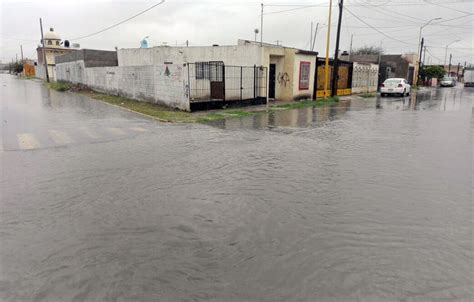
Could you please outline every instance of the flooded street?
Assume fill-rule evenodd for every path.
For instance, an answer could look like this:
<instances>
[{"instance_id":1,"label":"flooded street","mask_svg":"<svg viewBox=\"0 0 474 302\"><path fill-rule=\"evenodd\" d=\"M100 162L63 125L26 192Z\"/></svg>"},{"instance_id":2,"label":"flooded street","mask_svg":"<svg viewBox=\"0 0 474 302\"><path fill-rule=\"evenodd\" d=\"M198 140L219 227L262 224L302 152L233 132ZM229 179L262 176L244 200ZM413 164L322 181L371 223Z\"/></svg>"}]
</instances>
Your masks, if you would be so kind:
<instances>
[{"instance_id":1,"label":"flooded street","mask_svg":"<svg viewBox=\"0 0 474 302\"><path fill-rule=\"evenodd\" d=\"M51 91L38 82L0 74L1 117L0 246L0 301L472 301L474 278L472 178L473 112L474 88L424 89L406 98L352 98L328 107L298 109L231 119L208 126L158 123L77 94Z\"/></svg>"}]
</instances>

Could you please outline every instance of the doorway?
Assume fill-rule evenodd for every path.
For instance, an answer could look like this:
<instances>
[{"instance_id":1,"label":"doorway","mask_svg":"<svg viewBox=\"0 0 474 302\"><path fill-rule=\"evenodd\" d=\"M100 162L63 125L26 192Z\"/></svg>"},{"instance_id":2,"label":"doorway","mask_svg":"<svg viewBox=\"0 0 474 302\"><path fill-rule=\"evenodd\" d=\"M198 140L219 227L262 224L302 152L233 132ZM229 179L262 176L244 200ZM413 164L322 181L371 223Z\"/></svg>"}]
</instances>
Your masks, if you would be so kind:
<instances>
[{"instance_id":1,"label":"doorway","mask_svg":"<svg viewBox=\"0 0 474 302\"><path fill-rule=\"evenodd\" d=\"M268 97L271 99L275 99L275 90L276 72L276 64L270 64L269 71L269 88Z\"/></svg>"},{"instance_id":2,"label":"doorway","mask_svg":"<svg viewBox=\"0 0 474 302\"><path fill-rule=\"evenodd\" d=\"M214 62L209 62L210 88L210 99L225 100L225 83L224 78L225 70L224 63L220 61Z\"/></svg>"}]
</instances>

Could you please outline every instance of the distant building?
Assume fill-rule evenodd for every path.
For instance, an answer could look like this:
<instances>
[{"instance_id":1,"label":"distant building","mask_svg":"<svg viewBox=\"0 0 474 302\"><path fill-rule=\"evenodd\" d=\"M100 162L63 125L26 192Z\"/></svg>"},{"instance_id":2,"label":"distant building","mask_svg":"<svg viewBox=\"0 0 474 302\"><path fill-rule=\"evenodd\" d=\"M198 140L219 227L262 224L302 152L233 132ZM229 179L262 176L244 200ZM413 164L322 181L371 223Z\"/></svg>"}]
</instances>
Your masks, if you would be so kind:
<instances>
[{"instance_id":1,"label":"distant building","mask_svg":"<svg viewBox=\"0 0 474 302\"><path fill-rule=\"evenodd\" d=\"M442 66L445 70L446 71L446 75L449 76L453 77L458 78L462 77L464 67L460 65L458 68L458 64L454 65L452 64L451 66L447 65Z\"/></svg>"},{"instance_id":2,"label":"distant building","mask_svg":"<svg viewBox=\"0 0 474 302\"><path fill-rule=\"evenodd\" d=\"M37 63L33 60L29 59L24 59L23 62L23 74L24 76L33 77L35 76L35 68Z\"/></svg>"},{"instance_id":3,"label":"distant building","mask_svg":"<svg viewBox=\"0 0 474 302\"><path fill-rule=\"evenodd\" d=\"M379 64L379 70L378 87L388 78L403 78L407 79L412 86L414 82L414 73L416 66L416 54L396 54L380 55L380 59L378 55L354 55L356 54L350 56L351 62Z\"/></svg>"},{"instance_id":4,"label":"distant building","mask_svg":"<svg viewBox=\"0 0 474 302\"><path fill-rule=\"evenodd\" d=\"M76 51L76 49L69 48L69 42L65 43L68 47L64 47L60 37L54 30L52 27L50 30L44 34L44 47L40 45L37 49L37 65L35 68L35 73L38 78L46 79L46 74L45 69L44 58L46 57L47 66L50 79L54 81L56 80L56 75L54 67L55 65L55 57L66 53Z\"/></svg>"}]
</instances>

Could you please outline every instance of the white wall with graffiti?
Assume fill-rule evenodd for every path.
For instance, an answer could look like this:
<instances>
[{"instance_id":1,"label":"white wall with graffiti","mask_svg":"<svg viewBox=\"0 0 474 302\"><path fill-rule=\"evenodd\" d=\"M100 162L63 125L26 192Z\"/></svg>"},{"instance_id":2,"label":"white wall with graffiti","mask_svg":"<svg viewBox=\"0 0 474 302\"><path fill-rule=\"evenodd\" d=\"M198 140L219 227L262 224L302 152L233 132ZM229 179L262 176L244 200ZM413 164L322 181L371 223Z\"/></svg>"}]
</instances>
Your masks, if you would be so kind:
<instances>
[{"instance_id":1,"label":"white wall with graffiti","mask_svg":"<svg viewBox=\"0 0 474 302\"><path fill-rule=\"evenodd\" d=\"M166 64L146 66L124 66L102 67L84 67L84 61L75 61L64 63L56 64L57 81L65 81L73 83L85 85L97 91L160 104L183 110L189 110L189 99L184 82L183 73L183 66L174 64Z\"/></svg>"}]
</instances>

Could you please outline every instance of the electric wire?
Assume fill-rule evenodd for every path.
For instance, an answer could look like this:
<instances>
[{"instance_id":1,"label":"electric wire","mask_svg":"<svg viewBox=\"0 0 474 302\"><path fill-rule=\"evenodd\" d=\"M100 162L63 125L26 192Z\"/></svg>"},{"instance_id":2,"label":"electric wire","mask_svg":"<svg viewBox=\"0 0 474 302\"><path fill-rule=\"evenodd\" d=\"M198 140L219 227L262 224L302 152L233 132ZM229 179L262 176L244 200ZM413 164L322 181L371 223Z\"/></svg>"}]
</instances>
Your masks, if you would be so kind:
<instances>
[{"instance_id":1,"label":"electric wire","mask_svg":"<svg viewBox=\"0 0 474 302\"><path fill-rule=\"evenodd\" d=\"M161 1L142 11L124 20L114 24L96 32L86 35L74 38L70 39L74 41L75 41L89 37L106 31L124 23L133 19L141 15L158 6L164 3L166 1L164 0Z\"/></svg>"}]
</instances>

